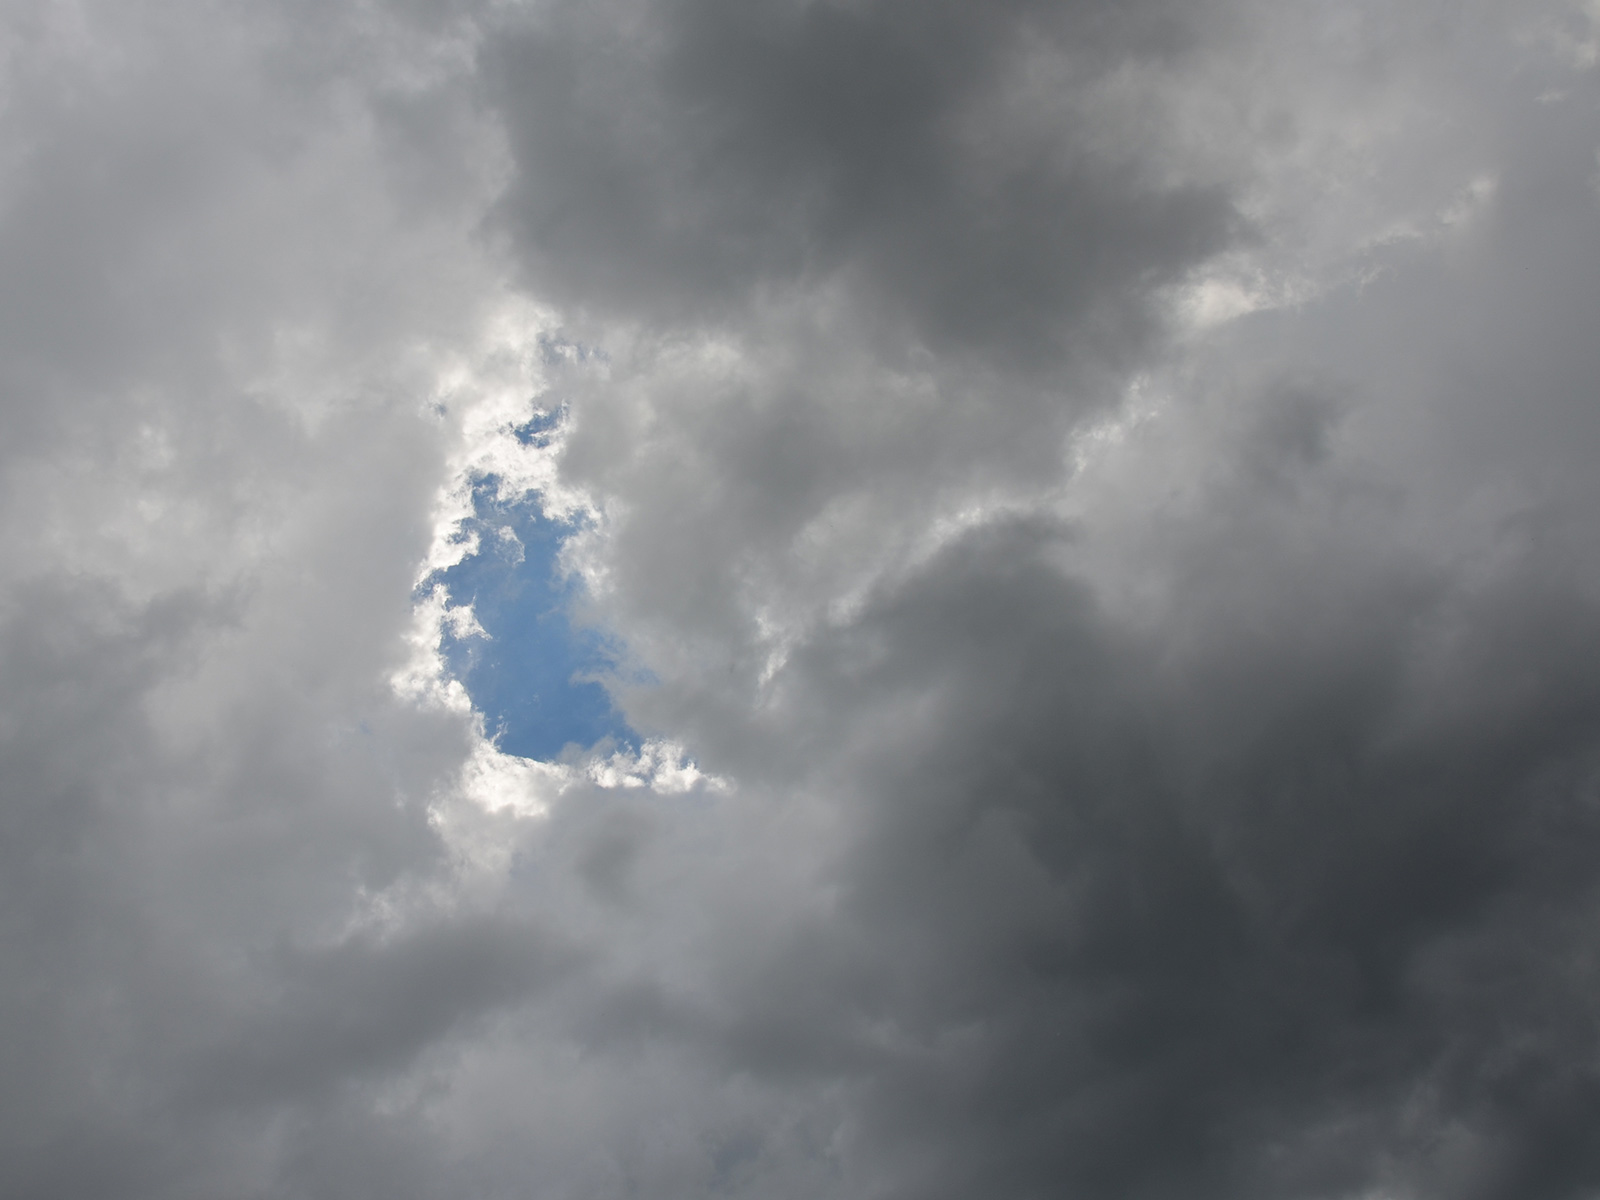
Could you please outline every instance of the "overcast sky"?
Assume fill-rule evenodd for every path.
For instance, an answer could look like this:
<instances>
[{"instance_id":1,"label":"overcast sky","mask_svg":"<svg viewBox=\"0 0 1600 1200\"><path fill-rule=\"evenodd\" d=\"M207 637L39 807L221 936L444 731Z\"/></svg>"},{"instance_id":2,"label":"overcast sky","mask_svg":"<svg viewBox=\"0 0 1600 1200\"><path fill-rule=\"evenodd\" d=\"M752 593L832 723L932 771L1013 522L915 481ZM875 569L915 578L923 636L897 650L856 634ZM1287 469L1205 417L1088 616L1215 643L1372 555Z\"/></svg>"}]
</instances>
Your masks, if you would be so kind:
<instances>
[{"instance_id":1,"label":"overcast sky","mask_svg":"<svg viewBox=\"0 0 1600 1200\"><path fill-rule=\"evenodd\" d=\"M1553 0L0 0L0 1197L47 1200L1595 1200L1600 1179L1600 3Z\"/></svg>"}]
</instances>

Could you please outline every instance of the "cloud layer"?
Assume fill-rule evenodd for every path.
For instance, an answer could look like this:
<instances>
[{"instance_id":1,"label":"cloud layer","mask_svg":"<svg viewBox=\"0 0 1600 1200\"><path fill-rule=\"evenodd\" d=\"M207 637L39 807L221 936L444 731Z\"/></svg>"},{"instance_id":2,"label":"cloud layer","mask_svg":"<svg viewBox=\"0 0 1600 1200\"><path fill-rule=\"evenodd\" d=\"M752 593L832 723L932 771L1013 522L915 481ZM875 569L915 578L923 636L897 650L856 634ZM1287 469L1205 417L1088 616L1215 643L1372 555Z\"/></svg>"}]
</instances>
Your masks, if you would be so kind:
<instances>
[{"instance_id":1,"label":"cloud layer","mask_svg":"<svg viewBox=\"0 0 1600 1200\"><path fill-rule=\"evenodd\" d=\"M1591 6L760 0L527 4L14 4L3 12L0 555L0 1192L21 1197L1193 1197L1582 1200L1600 1190L1596 919L1600 914L1600 370L1598 17ZM568 714L527 743L493 742L495 716L552 685L511 631L567 594L572 637L615 649L603 678L618 724ZM526 611L474 584L496 643L477 643L469 585L559 529L561 577ZM583 727L637 734L532 760L509 752Z\"/></svg>"}]
</instances>

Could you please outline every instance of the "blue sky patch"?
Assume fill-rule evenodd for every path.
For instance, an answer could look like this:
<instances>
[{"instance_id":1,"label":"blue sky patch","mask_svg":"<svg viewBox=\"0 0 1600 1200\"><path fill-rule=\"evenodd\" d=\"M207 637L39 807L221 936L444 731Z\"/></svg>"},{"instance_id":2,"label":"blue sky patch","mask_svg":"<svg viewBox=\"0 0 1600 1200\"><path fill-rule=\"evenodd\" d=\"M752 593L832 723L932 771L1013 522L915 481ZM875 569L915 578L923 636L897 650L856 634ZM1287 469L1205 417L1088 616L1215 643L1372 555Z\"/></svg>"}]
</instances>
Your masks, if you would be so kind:
<instances>
[{"instance_id":1,"label":"blue sky patch","mask_svg":"<svg viewBox=\"0 0 1600 1200\"><path fill-rule=\"evenodd\" d=\"M550 760L571 742L586 748L607 737L630 745L638 740L616 711L604 687L592 679L615 669L617 648L597 631L573 627L568 615L577 585L561 578L555 564L562 544L575 526L545 518L536 496L512 505L495 500L497 481L491 476L474 483L474 517L464 524L463 534L478 533L480 551L433 577L447 585L453 606L471 603L487 637L454 638L447 630L441 647L450 673L462 682L502 750L521 756ZM516 432L520 440L532 441L548 433L535 422Z\"/></svg>"}]
</instances>

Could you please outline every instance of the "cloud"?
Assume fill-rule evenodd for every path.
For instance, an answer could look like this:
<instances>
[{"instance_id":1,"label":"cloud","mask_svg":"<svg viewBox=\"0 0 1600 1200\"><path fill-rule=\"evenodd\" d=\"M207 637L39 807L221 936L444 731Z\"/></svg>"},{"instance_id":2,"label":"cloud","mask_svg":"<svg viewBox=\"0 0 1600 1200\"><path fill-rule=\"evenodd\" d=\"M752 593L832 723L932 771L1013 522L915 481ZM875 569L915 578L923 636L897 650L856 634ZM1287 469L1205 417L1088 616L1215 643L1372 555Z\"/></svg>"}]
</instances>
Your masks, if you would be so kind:
<instances>
[{"instance_id":1,"label":"cloud","mask_svg":"<svg viewBox=\"0 0 1600 1200\"><path fill-rule=\"evenodd\" d=\"M20 1196L1356 1197L1576 1200L1599 1187L1594 949L1600 689L1596 484L1593 13L1573 6L946 3L623 0L601 4L43 6L6 13L0 360L8 435L0 449L0 955L0 1191ZM534 762L493 741L495 695L525 700L514 674L453 676L445 635L474 629L463 579L486 578L505 513L563 529L533 621L568 588L571 636L604 640L619 739Z\"/></svg>"},{"instance_id":2,"label":"cloud","mask_svg":"<svg viewBox=\"0 0 1600 1200\"><path fill-rule=\"evenodd\" d=\"M489 60L519 168L501 216L528 261L529 279L603 311L666 321L725 317L765 294L833 283L851 295L850 316L949 355L961 349L1000 358L1013 370L1086 339L1117 347L1142 333L1149 285L1178 277L1225 241L1236 218L1225 188L1164 176L1136 141L1107 146L1110 129L1070 119L1107 73L1182 57L1204 15L1157 3L1110 10L1095 6L920 4L683 4L555 7L530 19L528 29L494 41Z\"/></svg>"}]
</instances>

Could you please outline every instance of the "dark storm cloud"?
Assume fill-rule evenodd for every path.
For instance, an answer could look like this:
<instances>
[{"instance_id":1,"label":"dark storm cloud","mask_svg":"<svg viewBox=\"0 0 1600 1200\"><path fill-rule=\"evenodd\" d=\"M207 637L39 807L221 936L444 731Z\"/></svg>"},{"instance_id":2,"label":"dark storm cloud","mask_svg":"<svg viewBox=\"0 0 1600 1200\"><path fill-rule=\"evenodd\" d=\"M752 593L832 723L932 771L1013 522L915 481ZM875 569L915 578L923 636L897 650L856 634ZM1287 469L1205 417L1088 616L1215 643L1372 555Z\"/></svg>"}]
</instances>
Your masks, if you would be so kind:
<instances>
[{"instance_id":1,"label":"dark storm cloud","mask_svg":"<svg viewBox=\"0 0 1600 1200\"><path fill-rule=\"evenodd\" d=\"M1367 1187L1387 1154L1425 1195L1565 1196L1600 1170L1586 1139L1596 1093L1594 1012L1581 952L1597 896L1600 613L1570 594L1532 614L1524 596L1495 596L1458 615L1472 640L1493 648L1460 685L1481 710L1418 730L1405 710L1404 666L1455 598L1414 578L1369 578L1358 593L1310 565L1300 588L1339 590L1339 603L1320 609L1285 598L1264 615L1229 583L1182 582L1210 600L1188 654L1121 635L1081 587L1038 559L1053 533L1025 528L978 535L795 668L843 727L939 697L898 739L864 750L865 828L847 868L845 918L879 950L868 1006L920 1050L865 1068L863 1157L900 1159L893 1195L1269 1196L1339 1194ZM1457 1181L1426 1139L1456 1121L1483 1139ZM1530 683L1507 687L1512 662Z\"/></svg>"},{"instance_id":2,"label":"dark storm cloud","mask_svg":"<svg viewBox=\"0 0 1600 1200\"><path fill-rule=\"evenodd\" d=\"M818 776L848 833L826 876L833 903L772 928L730 909L716 922L725 951L713 1000L697 1006L646 987L599 1006L576 1033L602 1054L656 1043L692 1047L767 1080L836 1079L849 1095L847 1174L859 1191L892 1196L1328 1196L1384 1187L1404 1196L1582 1196L1600 1171L1589 1137L1598 1085L1591 927L1600 897L1600 609L1531 548L1493 588L1342 540L1348 532L1303 519L1265 530L1244 515L1190 534L1192 555L1174 581L1183 613L1154 631L1129 630L1062 561L1082 535L1045 521L975 532L873 602L848 628L816 638L786 669L776 709L754 722L810 731ZM693 858L629 821L629 877ZM1265 494L1326 486L1293 444ZM706 884L645 888L650 907L721 894ZM596 821L595 847L612 846L617 827ZM557 828L591 820L563 809Z\"/></svg>"},{"instance_id":3,"label":"dark storm cloud","mask_svg":"<svg viewBox=\"0 0 1600 1200\"><path fill-rule=\"evenodd\" d=\"M663 5L558 6L491 44L488 61L519 169L499 215L524 255L531 286L604 318L625 315L667 325L736 319L748 304L796 288L840 284L855 297L849 316L949 354L964 347L1017 365L1047 361L1082 340L1122 351L1148 331L1148 294L1227 243L1240 223L1223 188L1162 180L1134 146L1098 148L1071 122L1029 122L1037 109L1062 104L1129 62L1181 57L1204 15L1178 6L1015 3L731 4L697 0ZM1057 74L1026 89L1029 60L1050 63Z\"/></svg>"}]
</instances>

